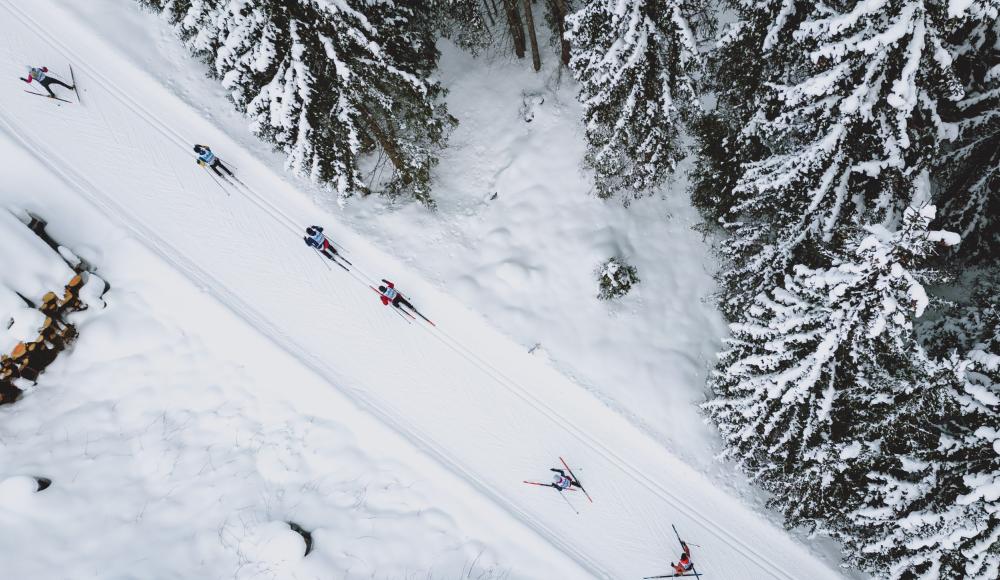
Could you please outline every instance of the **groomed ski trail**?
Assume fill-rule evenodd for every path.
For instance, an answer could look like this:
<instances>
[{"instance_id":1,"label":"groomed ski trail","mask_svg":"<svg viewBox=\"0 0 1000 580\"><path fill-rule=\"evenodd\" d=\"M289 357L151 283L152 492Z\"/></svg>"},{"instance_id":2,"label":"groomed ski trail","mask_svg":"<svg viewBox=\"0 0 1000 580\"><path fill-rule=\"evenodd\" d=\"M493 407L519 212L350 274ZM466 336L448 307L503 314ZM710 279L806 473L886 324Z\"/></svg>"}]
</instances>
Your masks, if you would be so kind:
<instances>
[{"instance_id":1,"label":"groomed ski trail","mask_svg":"<svg viewBox=\"0 0 1000 580\"><path fill-rule=\"evenodd\" d=\"M321 218L282 178L248 157L241 158L243 185L224 197L194 163L189 143L209 141L216 150L237 152L240 147L94 38L72 27L72 16L44 0L23 8L2 0L0 6L13 17L3 19L8 64L22 61L28 49L65 60L72 54L88 89L89 109L45 110L5 90L0 123L32 153L179 270L362 406L490 497L596 575L611 578L639 576L662 567L673 555L670 522L677 522L701 547L695 557L702 574L718 578L837 578L837 574L739 502L709 487L708 482L598 401L487 327L481 319L406 273L406 269L339 228L330 234L336 239L351 237L353 272L321 270L300 240L306 224ZM586 465L588 485L598 501L567 522L565 508L523 489L517 482L544 470L560 454L568 454L576 465ZM373 262L411 294L417 293L440 326L404 325L367 292ZM112 64L117 75L142 82L126 90L90 63ZM175 115L170 124L151 111L157 103ZM39 18L59 29L60 42L39 27ZM142 106L131 91L145 93Z\"/></svg>"}]
</instances>

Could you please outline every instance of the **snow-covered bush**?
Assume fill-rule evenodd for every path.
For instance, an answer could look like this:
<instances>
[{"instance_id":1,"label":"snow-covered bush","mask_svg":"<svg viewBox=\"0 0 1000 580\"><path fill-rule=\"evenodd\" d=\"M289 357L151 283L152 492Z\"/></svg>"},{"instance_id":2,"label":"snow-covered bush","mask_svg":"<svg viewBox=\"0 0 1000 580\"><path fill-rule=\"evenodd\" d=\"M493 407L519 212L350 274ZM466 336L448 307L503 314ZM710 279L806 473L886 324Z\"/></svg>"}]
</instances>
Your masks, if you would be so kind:
<instances>
[{"instance_id":1,"label":"snow-covered bush","mask_svg":"<svg viewBox=\"0 0 1000 580\"><path fill-rule=\"evenodd\" d=\"M625 296L635 284L640 282L636 267L628 264L622 259L617 257L612 257L602 264L596 269L599 287L598 298L606 301Z\"/></svg>"}]
</instances>

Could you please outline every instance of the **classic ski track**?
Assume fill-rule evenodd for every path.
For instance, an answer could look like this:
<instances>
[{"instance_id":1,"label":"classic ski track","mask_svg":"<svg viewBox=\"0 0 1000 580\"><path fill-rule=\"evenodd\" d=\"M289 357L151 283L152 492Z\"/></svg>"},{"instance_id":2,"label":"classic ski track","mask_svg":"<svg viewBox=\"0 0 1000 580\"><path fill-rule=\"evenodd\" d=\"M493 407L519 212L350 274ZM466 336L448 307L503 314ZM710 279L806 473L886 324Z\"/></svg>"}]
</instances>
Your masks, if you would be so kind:
<instances>
[{"instance_id":1,"label":"classic ski track","mask_svg":"<svg viewBox=\"0 0 1000 580\"><path fill-rule=\"evenodd\" d=\"M457 474L523 523L597 576L612 577L602 566L570 543L561 539L565 535L549 528L466 468L422 433L419 428L399 414L385 408L361 389L338 387L332 378L335 371L293 338L261 314L218 280L179 252L151 228L140 224L140 219L121 206L66 163L59 163L54 153L31 137L30 133L0 108L0 120L10 133L46 166L76 188L90 202L116 219L121 226L135 233L148 249L158 255L202 288L209 289L221 304L255 327L278 347L289 353L391 428L412 441L423 451ZM640 468L623 458L502 371L498 369L440 328L419 323L422 329L458 355L474 365L498 384L571 433L628 477L637 482L678 511L705 524L706 528L758 567L786 580L796 580L797 576L756 555L754 549L712 519L692 508ZM77 63L81 70L113 90L107 92L182 149L187 150L187 140L116 84L87 63ZM303 229L292 217L247 185L231 188L298 236ZM68 58L74 52L46 31L31 17L7 0L0 1L12 15ZM366 286L372 278L354 266L351 276ZM371 326L384 327L368 316ZM120 143L123 149L129 145Z\"/></svg>"}]
</instances>

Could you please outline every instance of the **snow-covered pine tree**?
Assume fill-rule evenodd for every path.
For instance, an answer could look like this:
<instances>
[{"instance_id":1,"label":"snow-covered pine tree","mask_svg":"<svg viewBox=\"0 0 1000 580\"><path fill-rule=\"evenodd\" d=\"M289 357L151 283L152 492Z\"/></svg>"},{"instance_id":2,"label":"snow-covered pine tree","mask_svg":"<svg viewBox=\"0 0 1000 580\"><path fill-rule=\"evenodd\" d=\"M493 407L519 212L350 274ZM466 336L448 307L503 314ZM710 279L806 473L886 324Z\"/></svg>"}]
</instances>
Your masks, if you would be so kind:
<instances>
[{"instance_id":1,"label":"snow-covered pine tree","mask_svg":"<svg viewBox=\"0 0 1000 580\"><path fill-rule=\"evenodd\" d=\"M692 129L698 143L698 158L692 170L692 200L710 226L718 223L739 200L734 190L745 165L765 157L766 151L753 131L745 130L762 107L761 99L768 84L785 84L790 72L795 69L796 57L786 48L796 43L791 35L813 3L809 0L726 0L723 5L738 18L724 28L716 46L706 57L707 72L703 85L715 96L716 106L700 115L694 121Z\"/></svg>"},{"instance_id":2,"label":"snow-covered pine tree","mask_svg":"<svg viewBox=\"0 0 1000 580\"><path fill-rule=\"evenodd\" d=\"M887 424L895 398L922 386L934 367L913 339L912 319L921 315L928 301L922 284L931 275L920 267L939 243L957 244L957 235L926 229L935 212L933 206L906 210L900 229L894 233L879 225L871 225L849 245L852 250L830 268L814 269L798 265L782 287L758 297L742 322L731 325L732 336L709 382L717 397L703 405L727 444L727 454L773 495L773 504L784 511L788 525L840 526L844 515L862 500L864 478L873 463L879 460L879 444L891 424Z\"/></svg>"},{"instance_id":3,"label":"snow-covered pine tree","mask_svg":"<svg viewBox=\"0 0 1000 580\"><path fill-rule=\"evenodd\" d=\"M435 29L443 36L450 39L457 45L476 55L494 42L494 31L497 27L498 17L502 22L503 15L494 2L487 0L426 0L430 7Z\"/></svg>"},{"instance_id":4,"label":"snow-covered pine tree","mask_svg":"<svg viewBox=\"0 0 1000 580\"><path fill-rule=\"evenodd\" d=\"M621 194L625 203L647 194L662 184L684 153L680 139L683 121L698 105L695 75L701 64L691 17L703 12L703 0L590 0L568 19L571 53L570 67L580 84L579 99L583 103L588 146L587 163L594 169L598 196L606 198Z\"/></svg>"},{"instance_id":5,"label":"snow-covered pine tree","mask_svg":"<svg viewBox=\"0 0 1000 580\"><path fill-rule=\"evenodd\" d=\"M237 108L250 118L253 131L287 154L288 169L334 188L340 201L357 192L368 192L367 178L379 165L363 157L370 152L386 156L392 165L392 177L382 184L387 192L406 190L425 203L430 203L430 170L444 141L447 128L453 121L440 101L444 90L429 76L438 58L425 6L391 0L321 2L313 0L201 0L195 3L166 0L138 0L164 13L177 29L187 46L210 65L212 74L220 78Z\"/></svg>"},{"instance_id":6,"label":"snow-covered pine tree","mask_svg":"<svg viewBox=\"0 0 1000 580\"><path fill-rule=\"evenodd\" d=\"M992 261L1000 250L1000 44L1000 0L985 0L971 3L965 10L965 22L951 37L951 50L967 96L952 110L946 111L946 118L954 123L958 133L956 145L940 162L943 186L942 217L946 226L957 231L964 238L958 253L976 263L987 263Z\"/></svg>"},{"instance_id":7,"label":"snow-covered pine tree","mask_svg":"<svg viewBox=\"0 0 1000 580\"><path fill-rule=\"evenodd\" d=\"M951 371L940 374L926 388L915 391L894 405L893 427L883 445L884 465L868 474L864 505L849 516L851 527L846 537L848 550L855 555L854 562L879 577L895 579L921 578L932 579L966 578L980 580L996 579L1000 573L1000 355L977 348L963 362L953 358Z\"/></svg>"},{"instance_id":8,"label":"snow-covered pine tree","mask_svg":"<svg viewBox=\"0 0 1000 580\"><path fill-rule=\"evenodd\" d=\"M964 274L960 279L961 301L950 301L940 308L935 317L921 323L917 329L919 338L931 355L943 359L955 353L969 352L982 342L991 340L995 330L1000 327L1000 267L984 268L980 267Z\"/></svg>"},{"instance_id":9,"label":"snow-covered pine tree","mask_svg":"<svg viewBox=\"0 0 1000 580\"><path fill-rule=\"evenodd\" d=\"M722 307L734 319L755 296L776 286L795 263L818 268L828 264L827 251L837 251L863 223L880 223L894 230L907 205L924 201L910 199L914 180L934 162L945 130L939 116L939 101L963 96L942 41L947 23L947 3L943 0L888 0L838 3L783 3L774 25L789 18L791 10L806 10L792 34L768 33L763 42L772 51L782 51L792 59L785 64L784 81L768 84L743 132L753 135L768 151L760 160L746 164L734 190L737 200L724 220L729 235L720 248L727 263L721 276L726 297Z\"/></svg>"}]
</instances>

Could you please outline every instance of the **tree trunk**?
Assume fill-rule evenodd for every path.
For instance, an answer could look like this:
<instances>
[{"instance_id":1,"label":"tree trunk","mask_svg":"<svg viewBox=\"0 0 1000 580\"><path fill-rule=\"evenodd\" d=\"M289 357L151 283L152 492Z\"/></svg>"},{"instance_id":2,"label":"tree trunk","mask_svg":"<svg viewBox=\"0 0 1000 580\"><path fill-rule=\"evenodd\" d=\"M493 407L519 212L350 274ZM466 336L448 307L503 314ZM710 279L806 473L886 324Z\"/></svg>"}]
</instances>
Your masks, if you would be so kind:
<instances>
[{"instance_id":1,"label":"tree trunk","mask_svg":"<svg viewBox=\"0 0 1000 580\"><path fill-rule=\"evenodd\" d=\"M568 9L565 0L555 0L556 14L561 47L561 58L562 64L568 66L570 61L570 42L565 38L566 28L566 18L568 15Z\"/></svg>"},{"instance_id":2,"label":"tree trunk","mask_svg":"<svg viewBox=\"0 0 1000 580\"><path fill-rule=\"evenodd\" d=\"M378 123L378 122L366 107L358 105L358 109L362 114L366 122L367 127L379 145L385 152L396 170L400 176L404 185L408 185L412 180L412 176L408 168L401 155L396 143Z\"/></svg>"},{"instance_id":3,"label":"tree trunk","mask_svg":"<svg viewBox=\"0 0 1000 580\"><path fill-rule=\"evenodd\" d=\"M509 28L513 42L515 53L518 58L524 58L526 49L525 39L523 25L516 4L516 0L503 0L503 2L508 21Z\"/></svg>"},{"instance_id":4,"label":"tree trunk","mask_svg":"<svg viewBox=\"0 0 1000 580\"><path fill-rule=\"evenodd\" d=\"M525 17L529 35L532 57L533 67L535 71L539 71L541 66L540 57L533 18L533 13L531 4L531 0L523 0L523 4L525 12Z\"/></svg>"},{"instance_id":5,"label":"tree trunk","mask_svg":"<svg viewBox=\"0 0 1000 580\"><path fill-rule=\"evenodd\" d=\"M490 26L494 26L495 28L496 23L493 12L491 9L489 0L481 0L484 7L484 11L486 14L490 22Z\"/></svg>"}]
</instances>

